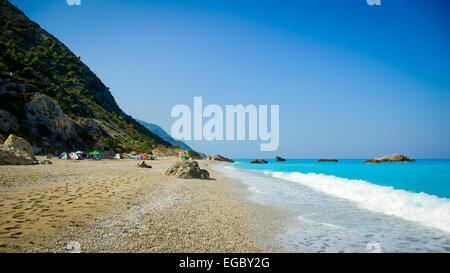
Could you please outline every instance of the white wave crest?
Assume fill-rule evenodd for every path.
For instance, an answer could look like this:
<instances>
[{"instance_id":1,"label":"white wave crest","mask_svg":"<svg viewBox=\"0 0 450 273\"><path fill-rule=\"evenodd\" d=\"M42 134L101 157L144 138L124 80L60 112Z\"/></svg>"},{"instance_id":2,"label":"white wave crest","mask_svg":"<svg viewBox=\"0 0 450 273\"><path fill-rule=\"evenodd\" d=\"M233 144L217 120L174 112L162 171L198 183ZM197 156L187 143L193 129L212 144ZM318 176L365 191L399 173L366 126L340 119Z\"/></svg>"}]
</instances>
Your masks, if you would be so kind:
<instances>
[{"instance_id":1,"label":"white wave crest","mask_svg":"<svg viewBox=\"0 0 450 273\"><path fill-rule=\"evenodd\" d=\"M304 185L327 194L352 201L362 208L381 213L398 217L424 225L450 232L450 199L442 198L424 193L417 193L396 189L392 187L378 185L362 180L353 180L324 174L292 172L293 173L277 172L271 172L265 171L264 174L269 176L294 182Z\"/></svg>"}]
</instances>

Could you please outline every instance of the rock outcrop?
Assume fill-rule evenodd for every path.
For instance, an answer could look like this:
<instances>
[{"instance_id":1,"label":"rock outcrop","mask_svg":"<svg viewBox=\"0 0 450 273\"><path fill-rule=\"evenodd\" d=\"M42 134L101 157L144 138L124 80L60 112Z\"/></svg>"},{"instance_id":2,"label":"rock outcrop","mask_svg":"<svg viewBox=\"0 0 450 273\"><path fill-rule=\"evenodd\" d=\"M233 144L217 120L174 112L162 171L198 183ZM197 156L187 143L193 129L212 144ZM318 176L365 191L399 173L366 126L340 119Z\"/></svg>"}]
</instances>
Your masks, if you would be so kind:
<instances>
[{"instance_id":1,"label":"rock outcrop","mask_svg":"<svg viewBox=\"0 0 450 273\"><path fill-rule=\"evenodd\" d=\"M266 164L269 162L263 159L259 160L258 159L254 159L250 161L250 163L257 164Z\"/></svg>"},{"instance_id":2,"label":"rock outcrop","mask_svg":"<svg viewBox=\"0 0 450 273\"><path fill-rule=\"evenodd\" d=\"M338 162L338 160L336 159L319 159L318 162Z\"/></svg>"},{"instance_id":3,"label":"rock outcrop","mask_svg":"<svg viewBox=\"0 0 450 273\"><path fill-rule=\"evenodd\" d=\"M14 135L10 135L4 144L0 144L0 165L32 165L38 162L35 159L33 151L30 144L24 139L20 137Z\"/></svg>"},{"instance_id":4,"label":"rock outcrop","mask_svg":"<svg viewBox=\"0 0 450 273\"><path fill-rule=\"evenodd\" d=\"M398 154L394 154L387 156L379 158L375 158L375 160L377 160L381 162L416 162L415 160L406 156L396 153Z\"/></svg>"},{"instance_id":5,"label":"rock outcrop","mask_svg":"<svg viewBox=\"0 0 450 273\"><path fill-rule=\"evenodd\" d=\"M417 161L416 160L403 155L396 153L398 154L394 154L387 156L383 157L365 161L366 162L361 162L364 163L377 164L385 162L408 162L412 163Z\"/></svg>"},{"instance_id":6,"label":"rock outcrop","mask_svg":"<svg viewBox=\"0 0 450 273\"><path fill-rule=\"evenodd\" d=\"M361 163L363 164L380 164L382 163L378 160L370 159L372 160L368 160Z\"/></svg>"},{"instance_id":7,"label":"rock outcrop","mask_svg":"<svg viewBox=\"0 0 450 273\"><path fill-rule=\"evenodd\" d=\"M207 159L213 161L221 161L225 162L234 163L235 161L222 156L218 154L210 156L208 156Z\"/></svg>"},{"instance_id":8,"label":"rock outcrop","mask_svg":"<svg viewBox=\"0 0 450 273\"><path fill-rule=\"evenodd\" d=\"M210 176L209 172L203 169L200 169L198 162L194 161L189 161L185 160L187 161L179 161L175 163L170 167L166 170L165 174L168 176L174 176L178 178L189 179L208 179Z\"/></svg>"},{"instance_id":9,"label":"rock outcrop","mask_svg":"<svg viewBox=\"0 0 450 273\"><path fill-rule=\"evenodd\" d=\"M4 131L5 132L14 132L18 130L20 125L16 117L10 113L3 109L0 109L0 130Z\"/></svg>"},{"instance_id":10,"label":"rock outcrop","mask_svg":"<svg viewBox=\"0 0 450 273\"><path fill-rule=\"evenodd\" d=\"M60 107L53 99L46 95L38 93L36 93L31 101L25 105L26 114L25 125L30 131L32 134L39 135L45 135L50 143L63 144L71 142L71 140L78 140L78 134L74 122L62 111Z\"/></svg>"},{"instance_id":11,"label":"rock outcrop","mask_svg":"<svg viewBox=\"0 0 450 273\"><path fill-rule=\"evenodd\" d=\"M277 156L276 157L276 161L279 162L283 162L287 160L281 157Z\"/></svg>"}]
</instances>

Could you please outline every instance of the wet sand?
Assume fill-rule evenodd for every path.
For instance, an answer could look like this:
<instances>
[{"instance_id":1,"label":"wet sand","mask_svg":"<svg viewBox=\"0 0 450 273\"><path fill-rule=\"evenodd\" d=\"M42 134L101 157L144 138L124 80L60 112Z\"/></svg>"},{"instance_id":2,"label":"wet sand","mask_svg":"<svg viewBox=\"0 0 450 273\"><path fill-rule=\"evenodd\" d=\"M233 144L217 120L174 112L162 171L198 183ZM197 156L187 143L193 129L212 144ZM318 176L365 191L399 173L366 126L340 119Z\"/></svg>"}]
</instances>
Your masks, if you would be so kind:
<instances>
[{"instance_id":1,"label":"wet sand","mask_svg":"<svg viewBox=\"0 0 450 273\"><path fill-rule=\"evenodd\" d=\"M136 168L136 160L69 161L52 159L53 165L17 166L0 166L0 252L65 252L76 251L79 243L81 252L255 252L280 250L271 243L277 221L281 220L281 214L275 209L247 202L244 197L247 193L243 184L225 177L211 168L214 162L208 161L200 161L200 166L210 172L212 180L180 179L165 176L164 172L177 158L167 158L155 161L146 161L154 167L150 169Z\"/></svg>"}]
</instances>

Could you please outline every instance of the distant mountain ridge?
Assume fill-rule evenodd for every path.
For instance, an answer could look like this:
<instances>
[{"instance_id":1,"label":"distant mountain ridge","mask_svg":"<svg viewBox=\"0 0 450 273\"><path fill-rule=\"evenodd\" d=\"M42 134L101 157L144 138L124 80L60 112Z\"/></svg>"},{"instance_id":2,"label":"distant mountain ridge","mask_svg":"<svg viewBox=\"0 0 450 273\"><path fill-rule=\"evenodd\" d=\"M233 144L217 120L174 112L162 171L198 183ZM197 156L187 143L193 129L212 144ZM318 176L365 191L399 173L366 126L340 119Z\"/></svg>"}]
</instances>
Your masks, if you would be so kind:
<instances>
[{"instance_id":1,"label":"distant mountain ridge","mask_svg":"<svg viewBox=\"0 0 450 273\"><path fill-rule=\"evenodd\" d=\"M191 148L186 144L182 141L178 140L176 140L167 133L164 129L157 125L136 119L139 123L140 123L146 128L155 134L159 136L173 145L173 146L177 146L183 149L187 150L191 150Z\"/></svg>"},{"instance_id":2,"label":"distant mountain ridge","mask_svg":"<svg viewBox=\"0 0 450 273\"><path fill-rule=\"evenodd\" d=\"M172 147L170 143L148 130L120 108L109 90L93 72L59 40L44 30L8 1L0 0L0 120L0 134L4 139L10 132L25 137L32 145L44 151L71 149L130 150L149 151L157 147Z\"/></svg>"}]
</instances>

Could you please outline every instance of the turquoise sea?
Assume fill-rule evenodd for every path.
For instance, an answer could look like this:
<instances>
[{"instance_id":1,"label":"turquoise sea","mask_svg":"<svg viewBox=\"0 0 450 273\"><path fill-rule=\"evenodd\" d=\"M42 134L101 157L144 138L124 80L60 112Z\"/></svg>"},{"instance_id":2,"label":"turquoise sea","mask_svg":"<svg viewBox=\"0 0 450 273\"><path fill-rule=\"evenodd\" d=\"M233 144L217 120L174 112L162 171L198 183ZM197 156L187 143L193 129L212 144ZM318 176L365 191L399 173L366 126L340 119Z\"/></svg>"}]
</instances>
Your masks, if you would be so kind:
<instances>
[{"instance_id":1,"label":"turquoise sea","mask_svg":"<svg viewBox=\"0 0 450 273\"><path fill-rule=\"evenodd\" d=\"M450 160L419 160L415 163L399 163L361 164L362 159L342 159L337 162L319 162L315 159L287 159L286 163L268 159L269 164L251 164L249 159L240 159L234 164L223 165L217 168L230 177L240 180L248 186L251 193L250 198L256 202L286 210L292 219L282 226L275 240L288 251L303 252L450 252Z\"/></svg>"}]
</instances>

